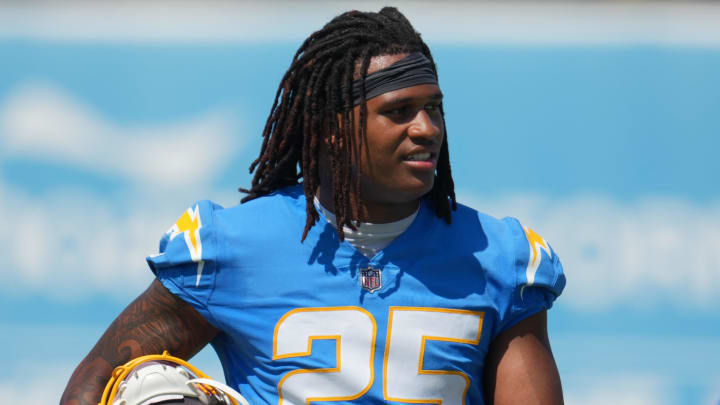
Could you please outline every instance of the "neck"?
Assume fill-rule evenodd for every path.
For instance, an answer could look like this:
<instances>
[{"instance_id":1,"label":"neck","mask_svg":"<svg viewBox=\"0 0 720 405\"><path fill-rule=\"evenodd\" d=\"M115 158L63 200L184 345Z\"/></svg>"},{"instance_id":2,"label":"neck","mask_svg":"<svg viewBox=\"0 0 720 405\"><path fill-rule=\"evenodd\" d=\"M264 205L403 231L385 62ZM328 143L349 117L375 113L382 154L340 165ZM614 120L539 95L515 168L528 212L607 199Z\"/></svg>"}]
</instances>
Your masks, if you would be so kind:
<instances>
[{"instance_id":1,"label":"neck","mask_svg":"<svg viewBox=\"0 0 720 405\"><path fill-rule=\"evenodd\" d=\"M399 203L389 202L362 201L359 205L359 218L353 218L353 220L357 220L368 223L388 223L397 221L408 217L414 213L418 208L419 204L419 199ZM317 197L324 208L334 213L336 212L334 202L332 190L328 190L320 186L316 193ZM351 204L357 203L355 198L351 195Z\"/></svg>"}]
</instances>

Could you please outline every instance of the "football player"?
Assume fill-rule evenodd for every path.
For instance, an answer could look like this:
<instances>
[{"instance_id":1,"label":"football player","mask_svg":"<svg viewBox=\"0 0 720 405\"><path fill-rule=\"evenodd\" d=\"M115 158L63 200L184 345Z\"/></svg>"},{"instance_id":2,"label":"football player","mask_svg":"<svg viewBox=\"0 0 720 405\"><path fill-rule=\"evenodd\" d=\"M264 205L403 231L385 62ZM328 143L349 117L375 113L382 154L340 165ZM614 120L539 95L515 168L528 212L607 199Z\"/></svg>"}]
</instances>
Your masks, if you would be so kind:
<instances>
[{"instance_id":1,"label":"football player","mask_svg":"<svg viewBox=\"0 0 720 405\"><path fill-rule=\"evenodd\" d=\"M281 82L265 128L261 154L250 166L255 175L242 204L225 209L207 200L193 204L161 239L160 252L147 260L157 279L117 318L72 375L62 400L67 404L96 404L114 367L134 357L167 351L187 360L210 342L224 367L226 383L255 404L363 403L510 404L562 404L561 384L547 337L546 312L566 284L559 260L544 239L512 218L498 220L455 202L441 89L431 51L408 21L396 8L384 8L378 13L351 11L338 16L304 41Z\"/></svg>"}]
</instances>

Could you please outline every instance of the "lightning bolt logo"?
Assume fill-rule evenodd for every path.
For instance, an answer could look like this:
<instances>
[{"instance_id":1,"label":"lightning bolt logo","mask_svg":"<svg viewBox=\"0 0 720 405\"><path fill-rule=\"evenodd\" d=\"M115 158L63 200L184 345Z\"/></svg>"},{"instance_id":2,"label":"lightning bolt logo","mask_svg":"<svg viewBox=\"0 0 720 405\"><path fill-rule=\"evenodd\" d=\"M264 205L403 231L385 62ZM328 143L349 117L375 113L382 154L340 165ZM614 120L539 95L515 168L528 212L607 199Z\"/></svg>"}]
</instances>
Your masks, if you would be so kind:
<instances>
[{"instance_id":1,"label":"lightning bolt logo","mask_svg":"<svg viewBox=\"0 0 720 405\"><path fill-rule=\"evenodd\" d=\"M550 258L552 258L552 252L547 243L543 238L530 228L523 226L524 231L530 247L530 253L526 272L527 284L521 288L521 299L522 297L522 293L525 287L533 285L534 281L535 275L542 259L542 254L541 249L545 251Z\"/></svg>"},{"instance_id":2,"label":"lightning bolt logo","mask_svg":"<svg viewBox=\"0 0 720 405\"><path fill-rule=\"evenodd\" d=\"M196 285L198 287L204 263L201 259L202 255L202 243L199 231L202 226L201 219L199 213L199 206L195 205L194 209L190 208L185 212L181 216L172 227L168 231L171 240L182 233L191 257L192 261L198 263Z\"/></svg>"}]
</instances>

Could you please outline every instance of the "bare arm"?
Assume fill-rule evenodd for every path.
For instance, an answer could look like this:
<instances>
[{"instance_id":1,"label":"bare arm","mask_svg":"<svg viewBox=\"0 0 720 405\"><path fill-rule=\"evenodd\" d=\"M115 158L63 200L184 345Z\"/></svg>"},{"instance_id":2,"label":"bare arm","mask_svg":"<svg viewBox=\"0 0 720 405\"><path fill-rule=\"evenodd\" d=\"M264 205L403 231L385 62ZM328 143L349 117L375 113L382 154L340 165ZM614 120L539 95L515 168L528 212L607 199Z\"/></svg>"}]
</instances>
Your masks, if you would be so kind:
<instances>
[{"instance_id":1,"label":"bare arm","mask_svg":"<svg viewBox=\"0 0 720 405\"><path fill-rule=\"evenodd\" d=\"M60 402L64 405L97 405L113 369L136 357L149 354L160 354L164 350L168 350L173 356L188 359L202 349L218 332L190 305L168 291L159 281L155 281L117 317L90 352L77 367L70 379Z\"/></svg>"},{"instance_id":2,"label":"bare arm","mask_svg":"<svg viewBox=\"0 0 720 405\"><path fill-rule=\"evenodd\" d=\"M547 311L542 311L525 319L500 335L492 342L486 361L484 379L487 403L497 405L520 404L563 405L562 389L559 375L550 346L547 330Z\"/></svg>"}]
</instances>

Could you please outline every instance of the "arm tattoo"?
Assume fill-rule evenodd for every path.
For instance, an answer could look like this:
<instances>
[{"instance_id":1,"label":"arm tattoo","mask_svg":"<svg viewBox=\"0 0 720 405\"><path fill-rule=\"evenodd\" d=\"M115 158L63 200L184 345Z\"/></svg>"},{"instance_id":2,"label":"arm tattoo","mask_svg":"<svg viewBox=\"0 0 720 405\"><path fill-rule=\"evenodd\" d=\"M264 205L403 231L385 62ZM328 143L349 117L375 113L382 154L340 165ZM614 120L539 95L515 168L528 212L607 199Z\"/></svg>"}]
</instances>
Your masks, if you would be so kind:
<instances>
[{"instance_id":1,"label":"arm tattoo","mask_svg":"<svg viewBox=\"0 0 720 405\"><path fill-rule=\"evenodd\" d=\"M126 308L115 320L106 331L95 346L73 373L61 400L61 404L70 405L96 405L99 401L103 390L114 368L134 358L149 354L159 354L166 349L174 356L186 359L190 358L205 346L218 332L190 305L166 290L159 281L155 280L150 287Z\"/></svg>"}]
</instances>

